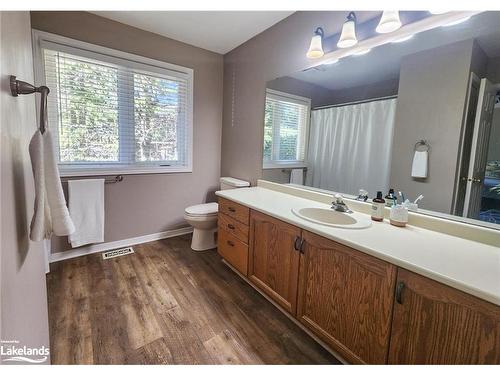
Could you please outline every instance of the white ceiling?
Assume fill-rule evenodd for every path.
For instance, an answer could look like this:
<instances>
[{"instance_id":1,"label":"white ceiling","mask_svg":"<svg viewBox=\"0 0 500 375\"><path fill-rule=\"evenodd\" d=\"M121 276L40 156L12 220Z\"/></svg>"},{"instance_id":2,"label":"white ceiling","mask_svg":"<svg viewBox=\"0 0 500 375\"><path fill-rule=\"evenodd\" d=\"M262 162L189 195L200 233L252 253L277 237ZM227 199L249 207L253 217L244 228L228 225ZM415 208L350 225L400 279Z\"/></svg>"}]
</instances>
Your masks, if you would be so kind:
<instances>
[{"instance_id":1,"label":"white ceiling","mask_svg":"<svg viewBox=\"0 0 500 375\"><path fill-rule=\"evenodd\" d=\"M92 13L132 26L168 37L188 44L222 54L225 54L293 13L292 11L101 11Z\"/></svg>"}]
</instances>

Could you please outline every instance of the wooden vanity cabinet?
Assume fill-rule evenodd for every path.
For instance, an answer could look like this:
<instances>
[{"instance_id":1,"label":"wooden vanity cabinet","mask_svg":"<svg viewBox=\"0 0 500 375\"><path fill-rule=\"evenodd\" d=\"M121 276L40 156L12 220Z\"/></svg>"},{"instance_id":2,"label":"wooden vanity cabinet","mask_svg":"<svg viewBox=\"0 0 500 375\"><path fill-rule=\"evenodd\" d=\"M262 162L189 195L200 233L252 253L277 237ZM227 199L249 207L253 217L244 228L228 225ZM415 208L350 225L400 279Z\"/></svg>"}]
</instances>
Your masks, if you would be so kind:
<instances>
[{"instance_id":1,"label":"wooden vanity cabinet","mask_svg":"<svg viewBox=\"0 0 500 375\"><path fill-rule=\"evenodd\" d=\"M500 364L500 307L482 300L450 287L411 272L400 268L398 272L392 329L389 357L389 363L394 364Z\"/></svg>"},{"instance_id":2,"label":"wooden vanity cabinet","mask_svg":"<svg viewBox=\"0 0 500 375\"><path fill-rule=\"evenodd\" d=\"M256 211L243 208L228 201L223 201L219 224L219 251L226 260L248 277L249 281L351 363L393 364L500 364L500 307L406 270L384 261Z\"/></svg>"},{"instance_id":3,"label":"wooden vanity cabinet","mask_svg":"<svg viewBox=\"0 0 500 375\"><path fill-rule=\"evenodd\" d=\"M249 208L226 199L220 198L219 201L218 226L218 242L217 251L225 260L229 264L246 277L248 269L248 235L249 229L248 225L249 217Z\"/></svg>"},{"instance_id":4,"label":"wooden vanity cabinet","mask_svg":"<svg viewBox=\"0 0 500 375\"><path fill-rule=\"evenodd\" d=\"M297 315L298 320L330 345L351 363L359 363L382 364L386 363L389 345L394 288L396 277L396 267L386 262L309 232L303 231L304 244L300 258L300 270Z\"/></svg>"},{"instance_id":5,"label":"wooden vanity cabinet","mask_svg":"<svg viewBox=\"0 0 500 375\"><path fill-rule=\"evenodd\" d=\"M296 309L299 257L299 253L294 246L296 240L300 239L301 229L251 209L250 216L250 225L248 271L248 277L250 281L291 314L295 314Z\"/></svg>"}]
</instances>

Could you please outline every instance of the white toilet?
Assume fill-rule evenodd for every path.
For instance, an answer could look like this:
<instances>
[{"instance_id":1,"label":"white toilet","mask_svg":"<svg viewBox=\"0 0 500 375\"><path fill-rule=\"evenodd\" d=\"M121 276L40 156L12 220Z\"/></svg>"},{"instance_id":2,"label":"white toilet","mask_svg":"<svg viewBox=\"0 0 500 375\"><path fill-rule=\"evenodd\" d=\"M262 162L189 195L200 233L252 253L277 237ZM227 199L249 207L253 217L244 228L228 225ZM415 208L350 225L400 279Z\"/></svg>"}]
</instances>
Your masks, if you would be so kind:
<instances>
[{"instance_id":1,"label":"white toilet","mask_svg":"<svg viewBox=\"0 0 500 375\"><path fill-rule=\"evenodd\" d=\"M207 203L186 207L184 216L185 220L194 228L191 246L192 249L196 251L202 251L212 249L216 247L215 237L215 233L217 229L217 225L218 203ZM250 186L249 182L229 177L222 177L220 180L220 186L221 190L233 189Z\"/></svg>"}]
</instances>

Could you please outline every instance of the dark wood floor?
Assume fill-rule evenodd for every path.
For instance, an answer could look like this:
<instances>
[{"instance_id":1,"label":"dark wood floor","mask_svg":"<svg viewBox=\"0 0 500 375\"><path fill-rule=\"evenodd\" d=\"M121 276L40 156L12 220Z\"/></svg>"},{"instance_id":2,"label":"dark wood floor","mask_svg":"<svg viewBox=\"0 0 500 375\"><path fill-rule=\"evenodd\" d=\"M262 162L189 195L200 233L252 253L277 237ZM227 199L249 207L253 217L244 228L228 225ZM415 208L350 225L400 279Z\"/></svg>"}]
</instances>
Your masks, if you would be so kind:
<instances>
[{"instance_id":1,"label":"dark wood floor","mask_svg":"<svg viewBox=\"0 0 500 375\"><path fill-rule=\"evenodd\" d=\"M53 264L47 279L48 284L51 356L52 364L337 364L337 360L302 331L270 303L223 264L215 251L196 253L189 249L190 235L134 246L135 254L104 260L100 253Z\"/></svg>"}]
</instances>

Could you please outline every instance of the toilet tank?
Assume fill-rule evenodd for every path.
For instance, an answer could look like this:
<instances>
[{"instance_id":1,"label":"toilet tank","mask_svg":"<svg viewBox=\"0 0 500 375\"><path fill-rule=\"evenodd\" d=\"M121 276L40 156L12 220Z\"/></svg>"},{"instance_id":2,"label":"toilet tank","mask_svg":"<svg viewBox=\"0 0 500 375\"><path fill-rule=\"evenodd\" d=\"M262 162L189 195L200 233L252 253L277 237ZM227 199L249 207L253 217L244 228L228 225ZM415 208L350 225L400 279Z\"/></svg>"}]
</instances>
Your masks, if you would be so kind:
<instances>
[{"instance_id":1,"label":"toilet tank","mask_svg":"<svg viewBox=\"0 0 500 375\"><path fill-rule=\"evenodd\" d=\"M246 181L230 177L221 177L220 180L220 186L221 190L233 189L237 188L248 187L250 186L250 183Z\"/></svg>"}]
</instances>

